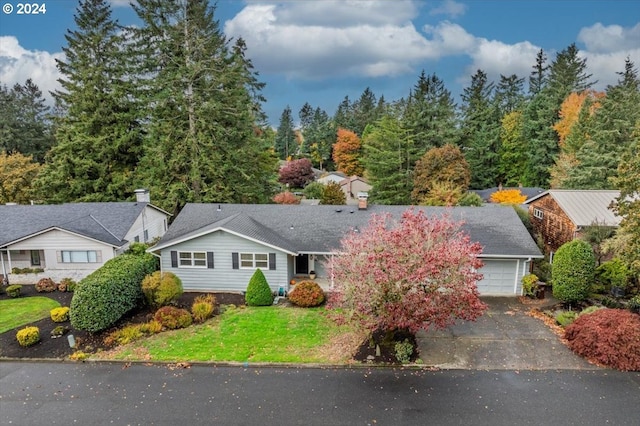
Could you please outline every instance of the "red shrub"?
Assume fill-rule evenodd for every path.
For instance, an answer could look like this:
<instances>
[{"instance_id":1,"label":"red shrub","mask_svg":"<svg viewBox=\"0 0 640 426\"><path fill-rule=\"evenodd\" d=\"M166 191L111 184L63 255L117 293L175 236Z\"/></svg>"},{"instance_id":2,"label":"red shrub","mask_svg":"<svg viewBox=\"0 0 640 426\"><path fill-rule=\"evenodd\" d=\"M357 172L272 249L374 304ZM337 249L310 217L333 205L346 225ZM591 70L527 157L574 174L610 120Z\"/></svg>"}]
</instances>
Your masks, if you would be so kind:
<instances>
[{"instance_id":1,"label":"red shrub","mask_svg":"<svg viewBox=\"0 0 640 426\"><path fill-rule=\"evenodd\" d=\"M325 299L324 292L318 284L312 281L303 281L296 285L294 289L289 293L288 297L291 302L301 307L311 307L318 306L323 303Z\"/></svg>"},{"instance_id":2,"label":"red shrub","mask_svg":"<svg viewBox=\"0 0 640 426\"><path fill-rule=\"evenodd\" d=\"M589 314L580 316L570 325L565 329L565 336L569 343L569 347L577 354L601 364L624 371L640 371L640 316L623 309L601 309Z\"/></svg>"},{"instance_id":3,"label":"red shrub","mask_svg":"<svg viewBox=\"0 0 640 426\"><path fill-rule=\"evenodd\" d=\"M173 329L184 328L190 326L193 320L191 314L187 310L171 306L164 306L156 311L154 315L154 320L158 321L164 327L168 329Z\"/></svg>"},{"instance_id":4,"label":"red shrub","mask_svg":"<svg viewBox=\"0 0 640 426\"><path fill-rule=\"evenodd\" d=\"M55 282L50 278L42 278L36 283L35 288L37 292L52 292L56 290L57 286Z\"/></svg>"}]
</instances>

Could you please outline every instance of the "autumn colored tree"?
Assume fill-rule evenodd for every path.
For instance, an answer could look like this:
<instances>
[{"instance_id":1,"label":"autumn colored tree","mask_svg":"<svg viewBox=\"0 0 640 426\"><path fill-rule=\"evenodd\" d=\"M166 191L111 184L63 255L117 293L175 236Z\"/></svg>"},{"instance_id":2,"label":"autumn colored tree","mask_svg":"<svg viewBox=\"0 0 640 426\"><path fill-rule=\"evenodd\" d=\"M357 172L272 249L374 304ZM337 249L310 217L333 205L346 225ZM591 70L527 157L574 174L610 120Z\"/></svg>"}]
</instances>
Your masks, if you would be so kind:
<instances>
[{"instance_id":1,"label":"autumn colored tree","mask_svg":"<svg viewBox=\"0 0 640 426\"><path fill-rule=\"evenodd\" d=\"M458 147L448 144L440 148L433 148L426 152L422 158L416 162L414 170L414 186L411 195L413 203L423 204L425 199L436 184L446 182L451 189L457 188L460 196L466 191L469 185L471 176L469 166L464 156Z\"/></svg>"},{"instance_id":2,"label":"autumn colored tree","mask_svg":"<svg viewBox=\"0 0 640 426\"><path fill-rule=\"evenodd\" d=\"M333 159L338 170L350 176L356 175L361 176L364 171L363 167L360 162L361 148L361 142L357 134L349 130L339 128L337 132L337 137L336 142L333 148Z\"/></svg>"},{"instance_id":3,"label":"autumn colored tree","mask_svg":"<svg viewBox=\"0 0 640 426\"><path fill-rule=\"evenodd\" d=\"M278 204L300 204L300 199L294 195L294 194L289 191L286 191L279 193L274 196L273 201Z\"/></svg>"},{"instance_id":4,"label":"autumn colored tree","mask_svg":"<svg viewBox=\"0 0 640 426\"><path fill-rule=\"evenodd\" d=\"M331 182L326 185L324 189L320 200L320 204L327 205L342 205L346 204L346 198L345 194L339 184L335 182Z\"/></svg>"},{"instance_id":5,"label":"autumn colored tree","mask_svg":"<svg viewBox=\"0 0 640 426\"><path fill-rule=\"evenodd\" d=\"M499 153L499 165L498 170L501 181L508 186L516 186L524 181L523 174L527 159L527 145L522 133L523 117L521 111L514 111L503 116L501 122L500 136L501 142Z\"/></svg>"},{"instance_id":6,"label":"autumn colored tree","mask_svg":"<svg viewBox=\"0 0 640 426\"><path fill-rule=\"evenodd\" d=\"M483 276L476 271L483 265L478 257L482 250L480 244L472 242L461 229L461 223L455 221L446 215L429 217L424 211L408 209L397 222L389 215L373 215L367 227L357 232L352 232L341 241L341 246L328 263L336 284L329 305L343 310L348 320L357 322L371 332L380 329L390 333L400 330L408 330L414 333L421 329L443 328L454 323L455 319L474 320L480 316L487 306L480 301L476 283Z\"/></svg>"},{"instance_id":7,"label":"autumn colored tree","mask_svg":"<svg viewBox=\"0 0 640 426\"><path fill-rule=\"evenodd\" d=\"M490 197L490 201L494 203L507 204L521 204L525 201L527 197L521 193L520 189L507 189L494 192Z\"/></svg>"},{"instance_id":8,"label":"autumn colored tree","mask_svg":"<svg viewBox=\"0 0 640 426\"><path fill-rule=\"evenodd\" d=\"M289 161L285 166L280 169L278 181L293 188L303 188L310 182L314 180L314 175L311 160L304 158L297 160Z\"/></svg>"},{"instance_id":9,"label":"autumn colored tree","mask_svg":"<svg viewBox=\"0 0 640 426\"><path fill-rule=\"evenodd\" d=\"M40 171L41 167L38 163L33 161L31 156L25 156L17 152L13 154L8 154L3 151L0 154L0 204L11 203L25 204L29 203L33 195L33 189L31 184Z\"/></svg>"},{"instance_id":10,"label":"autumn colored tree","mask_svg":"<svg viewBox=\"0 0 640 426\"><path fill-rule=\"evenodd\" d=\"M442 182L435 182L428 193L422 198L419 204L427 206L457 206L466 192L459 187L450 182L444 181Z\"/></svg>"}]
</instances>

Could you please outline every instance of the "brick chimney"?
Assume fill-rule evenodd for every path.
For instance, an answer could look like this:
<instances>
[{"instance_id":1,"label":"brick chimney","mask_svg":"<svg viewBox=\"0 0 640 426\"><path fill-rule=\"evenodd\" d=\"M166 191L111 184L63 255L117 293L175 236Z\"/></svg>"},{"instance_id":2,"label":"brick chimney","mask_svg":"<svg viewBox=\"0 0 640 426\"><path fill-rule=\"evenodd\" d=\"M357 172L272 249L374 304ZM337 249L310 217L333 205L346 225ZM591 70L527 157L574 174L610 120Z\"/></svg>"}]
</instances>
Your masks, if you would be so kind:
<instances>
[{"instance_id":1,"label":"brick chimney","mask_svg":"<svg viewBox=\"0 0 640 426\"><path fill-rule=\"evenodd\" d=\"M136 200L137 202L146 203L150 203L150 193L148 189L137 189L133 191L136 195Z\"/></svg>"},{"instance_id":2,"label":"brick chimney","mask_svg":"<svg viewBox=\"0 0 640 426\"><path fill-rule=\"evenodd\" d=\"M360 192L356 195L358 195L358 209L361 210L367 210L368 206L368 193L362 192Z\"/></svg>"}]
</instances>

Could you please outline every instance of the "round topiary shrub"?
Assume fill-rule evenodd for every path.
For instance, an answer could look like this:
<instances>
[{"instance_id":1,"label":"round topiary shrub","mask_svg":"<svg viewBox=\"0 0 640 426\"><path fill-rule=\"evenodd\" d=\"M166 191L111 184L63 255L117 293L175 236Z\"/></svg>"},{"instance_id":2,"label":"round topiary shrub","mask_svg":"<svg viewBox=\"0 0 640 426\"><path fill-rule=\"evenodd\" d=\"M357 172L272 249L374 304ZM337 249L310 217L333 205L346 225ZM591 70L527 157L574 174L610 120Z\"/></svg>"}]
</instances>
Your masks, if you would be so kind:
<instances>
[{"instance_id":1,"label":"round topiary shrub","mask_svg":"<svg viewBox=\"0 0 640 426\"><path fill-rule=\"evenodd\" d=\"M40 340L40 332L38 327L34 326L28 326L18 331L16 335L17 340L20 346L27 347L32 346Z\"/></svg>"},{"instance_id":2,"label":"round topiary shrub","mask_svg":"<svg viewBox=\"0 0 640 426\"><path fill-rule=\"evenodd\" d=\"M245 296L245 303L249 306L270 306L273 302L273 294L263 273L259 267L250 279Z\"/></svg>"},{"instance_id":3,"label":"round topiary shrub","mask_svg":"<svg viewBox=\"0 0 640 426\"><path fill-rule=\"evenodd\" d=\"M565 330L565 337L568 342L568 346L576 353L588 359L604 365L624 371L640 371L640 316L623 309L601 309L586 315L581 315L570 325Z\"/></svg>"},{"instance_id":4,"label":"round topiary shrub","mask_svg":"<svg viewBox=\"0 0 640 426\"><path fill-rule=\"evenodd\" d=\"M585 300L588 296L595 277L595 258L591 246L586 242L582 240L574 240L561 246L556 253L553 260L552 271L553 295L556 298L566 303L573 303Z\"/></svg>"},{"instance_id":5,"label":"round topiary shrub","mask_svg":"<svg viewBox=\"0 0 640 426\"><path fill-rule=\"evenodd\" d=\"M288 299L297 306L304 307L313 307L318 306L325 301L325 296L323 291L317 283L312 281L303 281L296 285L294 289L288 294Z\"/></svg>"},{"instance_id":6,"label":"round topiary shrub","mask_svg":"<svg viewBox=\"0 0 640 426\"><path fill-rule=\"evenodd\" d=\"M8 297L12 298L16 298L20 296L21 294L22 285L16 285L11 285L7 287L6 287L5 291Z\"/></svg>"},{"instance_id":7,"label":"round topiary shrub","mask_svg":"<svg viewBox=\"0 0 640 426\"><path fill-rule=\"evenodd\" d=\"M38 292L52 292L56 290L57 286L55 282L50 278L42 278L37 282L35 286L35 290Z\"/></svg>"},{"instance_id":8,"label":"round topiary shrub","mask_svg":"<svg viewBox=\"0 0 640 426\"><path fill-rule=\"evenodd\" d=\"M192 305L191 310L194 321L199 322L203 322L209 318L212 317L215 309L216 300L214 294L207 294L205 295L201 295L196 297Z\"/></svg>"},{"instance_id":9,"label":"round topiary shrub","mask_svg":"<svg viewBox=\"0 0 640 426\"><path fill-rule=\"evenodd\" d=\"M176 275L170 272L164 272L156 271L150 275L146 276L142 282L142 290L146 300L149 305L156 308L167 305L178 298L183 294L183 289L181 281Z\"/></svg>"},{"instance_id":10,"label":"round topiary shrub","mask_svg":"<svg viewBox=\"0 0 640 426\"><path fill-rule=\"evenodd\" d=\"M69 314L70 308L68 307L59 307L52 309L50 312L50 316L52 320L53 321L57 323L65 322L69 320Z\"/></svg>"},{"instance_id":11,"label":"round topiary shrub","mask_svg":"<svg viewBox=\"0 0 640 426\"><path fill-rule=\"evenodd\" d=\"M171 306L164 306L157 310L154 316L154 320L160 323L164 328L173 329L185 328L191 325L193 321L191 314L187 310Z\"/></svg>"}]
</instances>

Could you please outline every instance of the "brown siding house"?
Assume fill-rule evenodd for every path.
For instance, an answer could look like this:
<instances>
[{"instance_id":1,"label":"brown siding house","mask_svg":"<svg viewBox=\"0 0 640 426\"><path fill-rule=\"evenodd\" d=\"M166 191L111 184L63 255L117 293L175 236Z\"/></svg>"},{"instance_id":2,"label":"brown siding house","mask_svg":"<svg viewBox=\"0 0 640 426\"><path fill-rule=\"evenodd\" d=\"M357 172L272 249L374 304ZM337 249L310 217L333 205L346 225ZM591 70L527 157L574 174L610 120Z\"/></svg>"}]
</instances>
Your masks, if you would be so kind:
<instances>
[{"instance_id":1,"label":"brown siding house","mask_svg":"<svg viewBox=\"0 0 640 426\"><path fill-rule=\"evenodd\" d=\"M546 253L554 252L562 245L578 237L584 228L595 224L616 227L620 224L620 218L614 214L610 207L619 195L619 191L613 190L549 190L525 202L528 207L529 216L535 233L543 239Z\"/></svg>"}]
</instances>

